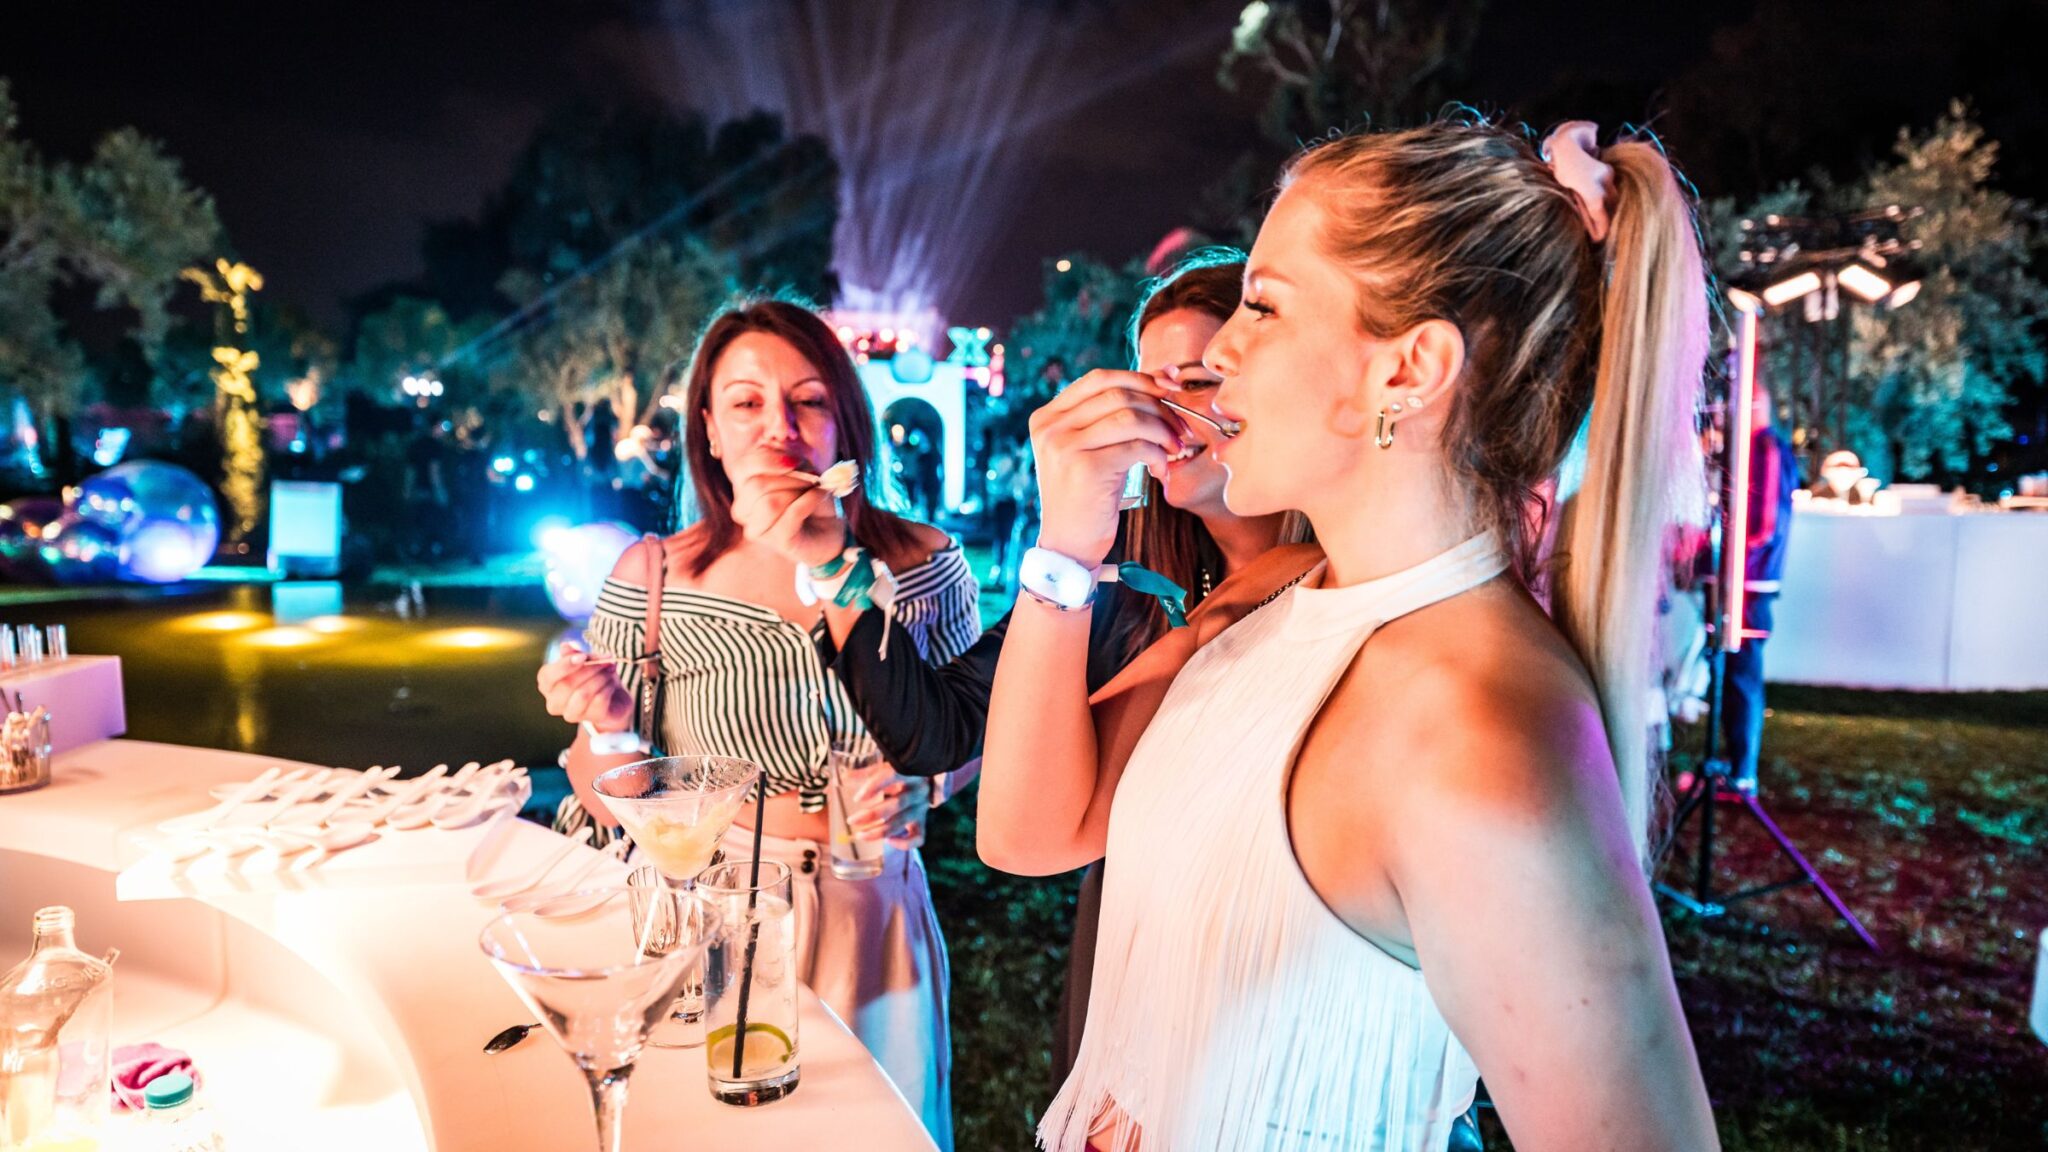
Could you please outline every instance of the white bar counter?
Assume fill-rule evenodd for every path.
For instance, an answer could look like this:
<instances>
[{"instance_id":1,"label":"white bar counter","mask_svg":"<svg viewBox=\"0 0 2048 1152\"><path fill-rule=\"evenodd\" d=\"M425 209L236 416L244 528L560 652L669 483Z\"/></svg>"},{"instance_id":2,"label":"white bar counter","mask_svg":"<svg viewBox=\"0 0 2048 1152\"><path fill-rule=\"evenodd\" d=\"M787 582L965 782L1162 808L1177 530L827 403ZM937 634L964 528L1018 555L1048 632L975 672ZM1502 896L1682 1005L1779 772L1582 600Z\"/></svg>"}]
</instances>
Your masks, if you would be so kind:
<instances>
[{"instance_id":1,"label":"white bar counter","mask_svg":"<svg viewBox=\"0 0 2048 1152\"><path fill-rule=\"evenodd\" d=\"M1781 592L1775 607L1774 633L1765 653L1766 676L1773 682L1927 691L2048 690L2048 514L2027 512L1902 515L1820 511L1804 504L1795 507Z\"/></svg>"},{"instance_id":2,"label":"white bar counter","mask_svg":"<svg viewBox=\"0 0 2048 1152\"><path fill-rule=\"evenodd\" d=\"M80 946L95 953L117 946L115 1044L155 1041L191 1052L230 1148L276 1150L571 1150L596 1147L595 1128L583 1075L540 1030L509 1052L486 1056L484 1041L530 1016L478 949L477 937L494 908L469 895L460 864L483 830L399 832L276 882L256 874L240 892L215 881L176 898L122 901L116 898L116 875L140 858L158 821L209 806L210 787L251 779L276 759L116 739L87 745L58 757L51 784L37 791L0 796L0 970L25 956L34 908L61 902L77 909ZM846 1151L932 1149L922 1125L864 1048L806 988L800 1010L801 1086L789 1099L749 1110L717 1104L707 1093L703 1051L647 1049L631 1081L626 1147L672 1151L817 1147ZM492 875L527 875L563 844L547 829L515 820ZM107 1147L122 1148L135 1125L118 1117Z\"/></svg>"}]
</instances>

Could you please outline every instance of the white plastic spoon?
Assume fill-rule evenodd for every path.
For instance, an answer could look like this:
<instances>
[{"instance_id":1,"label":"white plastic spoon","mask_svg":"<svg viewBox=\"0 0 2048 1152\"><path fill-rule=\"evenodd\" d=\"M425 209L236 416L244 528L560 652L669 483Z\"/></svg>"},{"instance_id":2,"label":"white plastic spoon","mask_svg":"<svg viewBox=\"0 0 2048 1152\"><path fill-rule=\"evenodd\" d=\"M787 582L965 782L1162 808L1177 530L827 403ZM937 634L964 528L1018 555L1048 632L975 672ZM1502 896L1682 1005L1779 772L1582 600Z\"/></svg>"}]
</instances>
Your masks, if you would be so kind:
<instances>
[{"instance_id":1,"label":"white plastic spoon","mask_svg":"<svg viewBox=\"0 0 2048 1152\"><path fill-rule=\"evenodd\" d=\"M538 870L524 877L486 882L472 887L472 895L479 899L494 902L524 893L541 885L547 877L579 848L587 844L591 838L594 829L587 825L575 834L563 838L565 842Z\"/></svg>"},{"instance_id":2,"label":"white plastic spoon","mask_svg":"<svg viewBox=\"0 0 2048 1152\"><path fill-rule=\"evenodd\" d=\"M276 841L270 831L285 816L309 798L318 795L329 783L334 769L322 769L282 791L275 802L278 808L265 819L250 827L217 827L209 829L204 835L225 841L222 845L229 856L242 855Z\"/></svg>"},{"instance_id":3,"label":"white plastic spoon","mask_svg":"<svg viewBox=\"0 0 2048 1152\"><path fill-rule=\"evenodd\" d=\"M217 824L235 809L267 793L269 789L281 779L297 779L306 769L296 768L289 771L273 765L253 779L233 788L212 808L167 819L157 825L158 830L167 834L180 834L200 831Z\"/></svg>"},{"instance_id":4,"label":"white plastic spoon","mask_svg":"<svg viewBox=\"0 0 2048 1152\"><path fill-rule=\"evenodd\" d=\"M316 769L299 777L276 793L276 810L257 824L229 826L216 820L184 833L192 842L177 847L171 857L174 861L188 859L210 850L223 849L228 856L242 855L274 841L268 829L282 816L308 797L315 795L326 786L332 769Z\"/></svg>"},{"instance_id":5,"label":"white plastic spoon","mask_svg":"<svg viewBox=\"0 0 2048 1152\"><path fill-rule=\"evenodd\" d=\"M395 766L389 769L377 767L359 774L357 778L340 787L306 819L280 824L270 829L274 848L280 857L315 848L330 852L362 842L374 831L374 825L359 821L333 821L332 816L351 800L398 770Z\"/></svg>"},{"instance_id":6,"label":"white plastic spoon","mask_svg":"<svg viewBox=\"0 0 2048 1152\"><path fill-rule=\"evenodd\" d=\"M512 767L508 759L491 766L473 780L470 794L462 800L435 812L428 821L437 828L450 830L468 826L489 815L500 801L508 779L523 781L525 777L524 770Z\"/></svg>"},{"instance_id":7,"label":"white plastic spoon","mask_svg":"<svg viewBox=\"0 0 2048 1152\"><path fill-rule=\"evenodd\" d=\"M387 769L380 765L356 774L350 781L335 788L328 798L304 816L280 823L279 831L296 831L325 825L347 804L376 785L396 774L399 769L395 766Z\"/></svg>"},{"instance_id":8,"label":"white plastic spoon","mask_svg":"<svg viewBox=\"0 0 2048 1152\"><path fill-rule=\"evenodd\" d=\"M507 840L513 823L530 795L530 781L519 777L514 784L512 802L500 806L490 818L489 825L465 861L464 880L472 884L479 883L495 863Z\"/></svg>"},{"instance_id":9,"label":"white plastic spoon","mask_svg":"<svg viewBox=\"0 0 2048 1152\"><path fill-rule=\"evenodd\" d=\"M446 764L439 764L415 780L398 782L395 787L390 788L387 796L356 815L356 819L375 825L381 823L396 812L424 798L430 790L436 788L447 771Z\"/></svg>"},{"instance_id":10,"label":"white plastic spoon","mask_svg":"<svg viewBox=\"0 0 2048 1152\"><path fill-rule=\"evenodd\" d=\"M463 768L448 776L435 788L420 795L387 815L386 822L393 828L404 830L423 828L430 823L432 815L452 797L465 794L467 783L482 769L480 762L468 762Z\"/></svg>"},{"instance_id":11,"label":"white plastic spoon","mask_svg":"<svg viewBox=\"0 0 2048 1152\"><path fill-rule=\"evenodd\" d=\"M544 919L565 919L581 915L597 907L613 896L613 892L601 889L594 892L587 890L586 883L597 870L608 864L617 865L622 863L624 854L632 847L629 840L621 838L601 849L597 857L589 861L553 894L528 896L534 914Z\"/></svg>"},{"instance_id":12,"label":"white plastic spoon","mask_svg":"<svg viewBox=\"0 0 2048 1152\"><path fill-rule=\"evenodd\" d=\"M164 821L158 825L159 831L178 837L163 849L163 855L172 862L180 862L194 858L210 850L214 843L199 834L219 823L233 811L269 789L277 780L285 775L285 770L273 765L247 783L238 788L213 809Z\"/></svg>"}]
</instances>

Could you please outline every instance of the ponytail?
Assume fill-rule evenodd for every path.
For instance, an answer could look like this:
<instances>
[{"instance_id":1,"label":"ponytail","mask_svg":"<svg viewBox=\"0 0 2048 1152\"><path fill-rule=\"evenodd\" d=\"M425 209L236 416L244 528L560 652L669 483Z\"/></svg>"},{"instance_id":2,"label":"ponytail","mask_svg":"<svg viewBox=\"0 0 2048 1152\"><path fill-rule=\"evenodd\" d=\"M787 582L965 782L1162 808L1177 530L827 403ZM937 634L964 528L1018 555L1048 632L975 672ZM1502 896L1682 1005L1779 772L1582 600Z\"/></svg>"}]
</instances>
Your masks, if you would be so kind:
<instances>
[{"instance_id":1,"label":"ponytail","mask_svg":"<svg viewBox=\"0 0 2048 1152\"><path fill-rule=\"evenodd\" d=\"M1666 587L1664 539L1669 525L1702 503L1705 476L1694 419L1708 345L1707 280L1690 200L1660 149L1648 142L1622 142L1600 154L1615 174L1607 273L1601 293L1597 369L1587 425L1584 479L1561 513L1552 595L1552 614L1593 675L1639 857L1647 860L1654 790L1651 690L1656 662L1657 604Z\"/></svg>"},{"instance_id":2,"label":"ponytail","mask_svg":"<svg viewBox=\"0 0 2048 1152\"><path fill-rule=\"evenodd\" d=\"M1481 119L1464 118L1399 131L1342 136L1310 148L1291 163L1283 180L1311 185L1324 208L1323 243L1359 284L1359 322L1365 332L1386 338L1432 318L1452 319L1467 339L1466 386L1454 390L1445 411L1441 450L1454 479L1471 500L1476 528L1497 534L1523 584L1548 593L1553 617L1593 676L1638 853L1647 860L1653 792L1650 701L1666 525L1703 502L1704 474L1692 425L1708 338L1707 280L1690 197L1655 143L1628 140L1601 151L1592 125L1568 125L1558 143L1577 152L1562 171L1525 136ZM1554 517L1545 496L1583 425L1587 450L1581 486ZM1546 565L1539 553L1547 527L1556 527L1555 551Z\"/></svg>"}]
</instances>

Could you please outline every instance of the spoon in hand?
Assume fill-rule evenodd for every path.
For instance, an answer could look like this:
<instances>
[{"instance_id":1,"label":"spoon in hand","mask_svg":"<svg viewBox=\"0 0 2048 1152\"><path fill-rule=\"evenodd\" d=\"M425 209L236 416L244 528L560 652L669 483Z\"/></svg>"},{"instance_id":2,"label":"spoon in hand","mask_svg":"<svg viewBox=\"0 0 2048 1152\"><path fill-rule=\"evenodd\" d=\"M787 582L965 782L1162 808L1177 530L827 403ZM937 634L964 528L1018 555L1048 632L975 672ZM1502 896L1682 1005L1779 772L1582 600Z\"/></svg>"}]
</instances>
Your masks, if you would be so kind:
<instances>
[{"instance_id":1,"label":"spoon in hand","mask_svg":"<svg viewBox=\"0 0 2048 1152\"><path fill-rule=\"evenodd\" d=\"M1171 400L1160 398L1157 402L1182 417L1198 421L1208 426L1218 435L1226 439L1235 437L1241 430L1241 425L1234 422L1226 422Z\"/></svg>"}]
</instances>

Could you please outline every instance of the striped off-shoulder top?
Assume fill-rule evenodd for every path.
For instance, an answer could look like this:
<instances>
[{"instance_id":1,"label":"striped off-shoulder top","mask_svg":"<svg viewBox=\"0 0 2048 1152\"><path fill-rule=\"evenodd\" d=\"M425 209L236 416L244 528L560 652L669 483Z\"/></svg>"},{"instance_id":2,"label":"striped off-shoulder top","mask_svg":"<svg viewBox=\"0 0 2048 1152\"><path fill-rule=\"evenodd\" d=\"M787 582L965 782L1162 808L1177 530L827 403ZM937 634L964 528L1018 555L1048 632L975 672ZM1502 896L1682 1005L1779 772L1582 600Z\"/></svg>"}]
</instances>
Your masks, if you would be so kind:
<instances>
[{"instance_id":1,"label":"striped off-shoulder top","mask_svg":"<svg viewBox=\"0 0 2048 1152\"><path fill-rule=\"evenodd\" d=\"M797 791L806 810L823 808L826 754L834 738L865 735L865 730L840 681L821 664L809 633L770 608L721 594L672 587L664 588L661 621L663 750L670 754L726 755L750 759L764 766L770 796ZM945 664L973 644L981 633L976 580L961 548L955 544L897 575L894 622L926 663ZM631 656L644 651L645 587L613 577L606 581L585 633L592 650L608 656ZM638 699L641 673L638 665L621 665L622 684Z\"/></svg>"}]
</instances>

